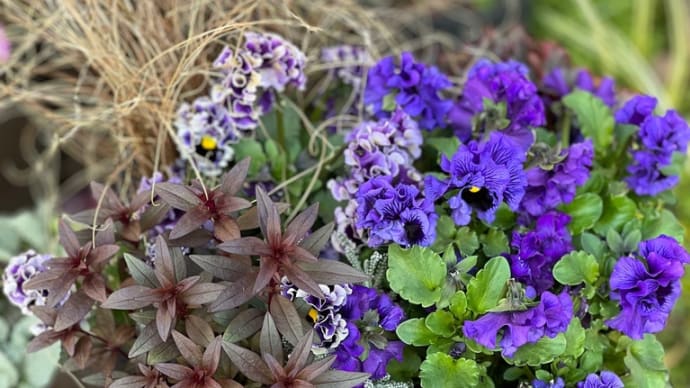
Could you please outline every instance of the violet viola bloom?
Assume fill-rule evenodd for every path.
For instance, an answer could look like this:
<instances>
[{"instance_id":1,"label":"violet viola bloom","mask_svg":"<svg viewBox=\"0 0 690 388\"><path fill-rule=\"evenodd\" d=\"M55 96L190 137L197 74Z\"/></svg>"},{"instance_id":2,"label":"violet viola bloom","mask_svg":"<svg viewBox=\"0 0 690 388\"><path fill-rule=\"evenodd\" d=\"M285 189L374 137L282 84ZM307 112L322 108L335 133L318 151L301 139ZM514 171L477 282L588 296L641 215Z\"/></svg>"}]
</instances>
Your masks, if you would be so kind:
<instances>
[{"instance_id":1,"label":"violet viola bloom","mask_svg":"<svg viewBox=\"0 0 690 388\"><path fill-rule=\"evenodd\" d=\"M646 265L642 260L634 257L621 257L614 267L609 282L612 300L619 301L621 308L619 315L606 322L610 327L620 331L634 339L642 339L645 333L656 333L662 330L671 311L680 294L680 280L684 273L684 265L690 263L690 255L672 237L662 235L656 238L639 243L638 255L646 261Z\"/></svg>"},{"instance_id":2,"label":"violet viola bloom","mask_svg":"<svg viewBox=\"0 0 690 388\"><path fill-rule=\"evenodd\" d=\"M564 96L576 89L587 91L597 97L609 107L613 107L616 103L615 81L609 77L603 77L596 87L594 81L591 75L586 69L579 69L575 75L575 79L571 82L568 81L566 71L560 67L555 67L544 77L543 82L544 89L548 93L550 97L554 96L559 98Z\"/></svg>"},{"instance_id":3,"label":"violet viola bloom","mask_svg":"<svg viewBox=\"0 0 690 388\"><path fill-rule=\"evenodd\" d=\"M460 98L449 113L448 118L460 140L465 143L471 140L475 117L485 111L485 100L489 100L495 103L502 103L506 105L508 126L500 130L524 151L528 150L534 141L532 128L545 124L544 106L538 95L536 85L529 80L527 67L519 62L513 61L494 63L486 59L481 59L470 70ZM494 128L478 128L480 132Z\"/></svg>"},{"instance_id":4,"label":"violet viola bloom","mask_svg":"<svg viewBox=\"0 0 690 388\"><path fill-rule=\"evenodd\" d=\"M511 358L520 346L530 343L535 343L545 336L552 338L558 334L566 331L573 316L573 308L572 301L567 292L555 295L547 291L541 295L541 300L539 304L524 311L500 312L491 312L473 321L465 321L463 328L464 335L489 349L496 349L497 336L502 333L502 337L499 344L503 355Z\"/></svg>"},{"instance_id":5,"label":"violet viola bloom","mask_svg":"<svg viewBox=\"0 0 690 388\"><path fill-rule=\"evenodd\" d=\"M366 87L364 93L364 103L376 117L386 117L389 113L384 110L384 100L389 96L394 96L396 104L411 116L416 118L423 129L430 130L444 126L446 115L452 106L452 102L441 97L439 92L453 85L445 75L433 66L428 66L415 60L411 53L403 52L400 58L399 64L396 65L394 57L390 56L382 59L369 69Z\"/></svg>"},{"instance_id":6,"label":"violet viola bloom","mask_svg":"<svg viewBox=\"0 0 690 388\"><path fill-rule=\"evenodd\" d=\"M554 279L552 273L553 266L561 257L573 250L572 239L567 227L571 217L565 214L556 212L551 212L543 215L537 219L534 229L522 235L516 232L513 233L512 246L517 253L510 256L511 270L513 277L526 285L535 289L540 294L554 286Z\"/></svg>"},{"instance_id":7,"label":"violet viola bloom","mask_svg":"<svg viewBox=\"0 0 690 388\"><path fill-rule=\"evenodd\" d=\"M577 383L577 388L624 388L624 385L620 378L614 373L609 371L602 371L598 374L592 373L587 376L585 380Z\"/></svg>"},{"instance_id":8,"label":"violet viola bloom","mask_svg":"<svg viewBox=\"0 0 690 388\"><path fill-rule=\"evenodd\" d=\"M441 169L451 176L444 181L428 175L425 181L425 193L427 198L434 201L443 196L449 191L457 190L448 200L451 210L451 215L456 225L466 225L470 222L472 213L476 212L479 218L490 224L495 218L495 214L501 202L505 202L511 210L517 210L525 192L527 181L523 168L525 157L524 151L520 148L505 135L499 132L492 132L488 141L480 143L476 141L471 141L467 144L462 144L450 161L445 156L441 156Z\"/></svg>"}]
</instances>

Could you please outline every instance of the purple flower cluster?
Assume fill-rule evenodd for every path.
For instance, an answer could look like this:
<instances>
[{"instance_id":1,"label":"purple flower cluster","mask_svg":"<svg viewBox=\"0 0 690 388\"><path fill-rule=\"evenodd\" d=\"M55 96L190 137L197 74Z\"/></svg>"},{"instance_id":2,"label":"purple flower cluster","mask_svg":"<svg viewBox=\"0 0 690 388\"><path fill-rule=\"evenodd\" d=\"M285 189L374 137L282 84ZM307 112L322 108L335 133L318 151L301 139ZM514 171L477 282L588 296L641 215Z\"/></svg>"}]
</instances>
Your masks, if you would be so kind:
<instances>
[{"instance_id":1,"label":"purple flower cluster","mask_svg":"<svg viewBox=\"0 0 690 388\"><path fill-rule=\"evenodd\" d=\"M573 308L572 301L567 292L555 295L547 291L541 295L541 300L539 304L524 311L502 312L491 312L474 321L466 321L462 329L465 336L490 349L495 349L497 337L501 333L500 347L504 356L511 357L520 346L530 343L535 343L545 336L552 338L560 333L565 332L573 316Z\"/></svg>"},{"instance_id":2,"label":"purple flower cluster","mask_svg":"<svg viewBox=\"0 0 690 388\"><path fill-rule=\"evenodd\" d=\"M533 289L539 294L551 288L554 284L554 279L552 273L553 266L563 256L573 250L572 239L567 227L571 219L568 215L556 212L550 212L538 217L534 229L524 234L514 232L511 244L516 253L510 256L512 276Z\"/></svg>"},{"instance_id":3,"label":"purple flower cluster","mask_svg":"<svg viewBox=\"0 0 690 388\"><path fill-rule=\"evenodd\" d=\"M615 81L609 77L603 77L596 87L591 75L587 70L583 69L578 70L575 75L574 80L569 81L565 70L560 67L555 67L543 78L543 87L550 97L562 97L577 89L587 91L597 97L609 107L613 107L616 103Z\"/></svg>"},{"instance_id":4,"label":"purple flower cluster","mask_svg":"<svg viewBox=\"0 0 690 388\"><path fill-rule=\"evenodd\" d=\"M690 255L672 237L662 236L641 242L638 248L638 258L628 256L620 258L614 267L609 283L611 290L611 299L619 302L621 307L620 314L606 323L611 327L618 330L634 339L642 339L645 333L656 333L662 330L671 311L680 294L680 280L684 273L684 265L690 263Z\"/></svg>"},{"instance_id":5,"label":"purple flower cluster","mask_svg":"<svg viewBox=\"0 0 690 388\"><path fill-rule=\"evenodd\" d=\"M655 195L672 188L678 184L679 176L665 174L664 168L671 165L674 152L685 152L690 138L690 128L684 119L674 110L668 110L663 117L654 115L654 110L657 104L657 100L649 96L636 96L626 103L616 114L617 123L639 126L637 140L640 147L632 152L633 162L627 169L629 175L626 180L629 187L638 195Z\"/></svg>"},{"instance_id":6,"label":"purple flower cluster","mask_svg":"<svg viewBox=\"0 0 690 388\"><path fill-rule=\"evenodd\" d=\"M21 309L24 314L30 314L30 308L35 305L40 306L45 305L47 298L46 290L24 289L24 284L38 273L42 272L46 270L46 262L52 258L52 256L43 254L38 254L33 250L29 250L19 255L11 258L3 274L3 291L9 301L13 304Z\"/></svg>"},{"instance_id":7,"label":"purple flower cluster","mask_svg":"<svg viewBox=\"0 0 690 388\"><path fill-rule=\"evenodd\" d=\"M393 187L390 176L379 176L366 182L360 186L356 199L357 205L356 229L368 231L368 245L373 247L392 242L404 246L418 245L427 246L434 242L437 216L435 212L433 203L425 199L415 185L399 183Z\"/></svg>"},{"instance_id":8,"label":"purple flower cluster","mask_svg":"<svg viewBox=\"0 0 690 388\"><path fill-rule=\"evenodd\" d=\"M457 136L465 143L471 139L475 121L477 115L485 111L485 100L505 104L507 117L509 125L501 130L514 141L524 151L529 149L534 140L532 128L545 124L545 115L543 103L538 95L536 85L529 80L527 67L519 62L513 61L494 63L488 60L484 59L477 62L470 70L460 98L453 107L448 116ZM477 128L481 131L495 129L493 128Z\"/></svg>"},{"instance_id":9,"label":"purple flower cluster","mask_svg":"<svg viewBox=\"0 0 690 388\"><path fill-rule=\"evenodd\" d=\"M444 126L447 113L451 108L452 102L441 97L439 92L453 85L446 76L435 67L416 62L411 53L403 52L397 65L393 56L385 57L369 69L366 87L364 93L364 103L376 117L385 117L389 114L385 110L384 103L387 98L394 97L395 103L409 115L416 118L423 129L430 130Z\"/></svg>"},{"instance_id":10,"label":"purple flower cluster","mask_svg":"<svg viewBox=\"0 0 690 388\"><path fill-rule=\"evenodd\" d=\"M525 157L525 152L501 132L492 132L487 142L471 141L467 144L461 145L450 161L443 155L441 161L441 169L450 175L446 180L440 180L429 175L425 181L425 189L427 198L434 201L451 191L455 191L448 201L452 211L451 215L456 225L467 225L471 219L472 212L476 212L479 218L488 223L493 222L497 209L503 201L513 210L517 209L524 194L527 180L523 168Z\"/></svg>"},{"instance_id":11,"label":"purple flower cluster","mask_svg":"<svg viewBox=\"0 0 690 388\"><path fill-rule=\"evenodd\" d=\"M332 74L339 78L343 83L351 85L358 88L362 83L366 67L370 65L373 61L371 56L365 47L349 45L337 45L323 48L321 52L321 58L324 63L337 66L332 68Z\"/></svg>"},{"instance_id":12,"label":"purple flower cluster","mask_svg":"<svg viewBox=\"0 0 690 388\"><path fill-rule=\"evenodd\" d=\"M588 375L585 380L577 383L577 388L624 388L624 385L620 378L614 373L609 371L602 371L598 374L593 373Z\"/></svg>"},{"instance_id":13,"label":"purple flower cluster","mask_svg":"<svg viewBox=\"0 0 690 388\"><path fill-rule=\"evenodd\" d=\"M336 360L332 367L346 371L358 371L370 373L372 380L381 379L386 375L386 368L389 361L394 358L401 362L404 345L401 341L390 341L383 335L387 332L394 332L405 316L402 310L386 293L378 293L376 289L357 285L352 285L352 294L348 296L345 306L340 310L343 317L348 323L349 335L335 351Z\"/></svg>"},{"instance_id":14,"label":"purple flower cluster","mask_svg":"<svg viewBox=\"0 0 690 388\"><path fill-rule=\"evenodd\" d=\"M563 150L564 159L548 170L537 166L527 171L527 185L525 194L520 205L520 211L532 217L536 217L560 205L569 203L574 199L577 187L583 185L588 180L594 156L593 142L588 139L583 142L571 145L567 150Z\"/></svg>"}]
</instances>

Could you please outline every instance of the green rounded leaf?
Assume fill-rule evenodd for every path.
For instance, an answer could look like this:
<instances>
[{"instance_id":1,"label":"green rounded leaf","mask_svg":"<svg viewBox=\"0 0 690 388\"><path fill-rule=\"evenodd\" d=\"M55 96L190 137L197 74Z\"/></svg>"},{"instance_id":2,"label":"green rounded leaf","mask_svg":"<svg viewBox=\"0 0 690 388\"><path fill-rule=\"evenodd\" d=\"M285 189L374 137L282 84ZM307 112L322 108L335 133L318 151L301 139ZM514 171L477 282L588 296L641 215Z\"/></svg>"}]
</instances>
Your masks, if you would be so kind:
<instances>
[{"instance_id":1,"label":"green rounded leaf","mask_svg":"<svg viewBox=\"0 0 690 388\"><path fill-rule=\"evenodd\" d=\"M572 235L576 235L594 226L601 216L603 211L603 201L599 195L591 193L586 193L579 195L570 203L562 207L562 210L571 216L571 220L568 227Z\"/></svg>"},{"instance_id":2,"label":"green rounded leaf","mask_svg":"<svg viewBox=\"0 0 690 388\"><path fill-rule=\"evenodd\" d=\"M521 365L538 366L550 363L565 352L567 347L566 337L563 333L559 333L556 337L552 338L546 337L541 338L537 343L527 344L520 347L508 361L516 365Z\"/></svg>"},{"instance_id":3,"label":"green rounded leaf","mask_svg":"<svg viewBox=\"0 0 690 388\"><path fill-rule=\"evenodd\" d=\"M397 327L396 332L397 336L406 344L418 346L426 346L435 341L438 337L438 335L431 331L426 325L424 319L420 318L414 318L403 322Z\"/></svg>"},{"instance_id":4,"label":"green rounded leaf","mask_svg":"<svg viewBox=\"0 0 690 388\"><path fill-rule=\"evenodd\" d=\"M462 358L455 360L450 356L444 353L433 353L421 364L420 369L421 386L432 388L466 388L477 387L479 383L480 368L474 360L466 359Z\"/></svg>"},{"instance_id":5,"label":"green rounded leaf","mask_svg":"<svg viewBox=\"0 0 690 388\"><path fill-rule=\"evenodd\" d=\"M497 306L500 299L504 297L506 290L506 284L510 277L510 268L506 259L502 257L494 257L485 264L484 268L477 273L476 277L471 280L468 285L466 294L468 306L472 311L478 314L484 313Z\"/></svg>"},{"instance_id":6,"label":"green rounded leaf","mask_svg":"<svg viewBox=\"0 0 690 388\"><path fill-rule=\"evenodd\" d=\"M606 199L603 206L604 210L600 218L594 227L594 230L601 235L605 235L611 229L616 229L621 226L634 219L637 213L637 206L635 202L626 196L614 196Z\"/></svg>"},{"instance_id":7,"label":"green rounded leaf","mask_svg":"<svg viewBox=\"0 0 690 388\"><path fill-rule=\"evenodd\" d=\"M446 271L445 263L440 256L428 248L416 246L409 249L403 249L396 245L390 245L388 252L388 269L386 275L392 290L411 303L419 304L427 308L440 300L442 287L445 283Z\"/></svg>"},{"instance_id":8,"label":"green rounded leaf","mask_svg":"<svg viewBox=\"0 0 690 388\"><path fill-rule=\"evenodd\" d=\"M460 320L464 320L466 315L467 305L467 299L465 293L461 291L458 291L451 297L450 302L450 312L454 315L456 319Z\"/></svg>"},{"instance_id":9,"label":"green rounded leaf","mask_svg":"<svg viewBox=\"0 0 690 388\"><path fill-rule=\"evenodd\" d=\"M588 284L593 284L599 276L599 265L596 259L590 254L583 251L576 251L563 256L556 264L553 269L553 277L560 283L566 285L576 285L584 282Z\"/></svg>"},{"instance_id":10,"label":"green rounded leaf","mask_svg":"<svg viewBox=\"0 0 690 388\"><path fill-rule=\"evenodd\" d=\"M613 141L614 119L611 111L600 99L585 91L578 90L569 94L562 99L563 104L574 112L577 118L581 132L586 137L593 138L596 151L606 152Z\"/></svg>"},{"instance_id":11,"label":"green rounded leaf","mask_svg":"<svg viewBox=\"0 0 690 388\"><path fill-rule=\"evenodd\" d=\"M453 315L449 311L443 310L437 310L428 315L425 320L425 323L428 329L429 329L434 333L441 336L446 337L450 337L454 334L455 330L455 324Z\"/></svg>"},{"instance_id":12,"label":"green rounded leaf","mask_svg":"<svg viewBox=\"0 0 690 388\"><path fill-rule=\"evenodd\" d=\"M630 371L630 375L625 377L625 387L665 387L666 383L668 372L663 362L664 354L663 347L652 334L646 334L642 340L638 341L633 341L628 348L627 354L624 358L624 362Z\"/></svg>"}]
</instances>

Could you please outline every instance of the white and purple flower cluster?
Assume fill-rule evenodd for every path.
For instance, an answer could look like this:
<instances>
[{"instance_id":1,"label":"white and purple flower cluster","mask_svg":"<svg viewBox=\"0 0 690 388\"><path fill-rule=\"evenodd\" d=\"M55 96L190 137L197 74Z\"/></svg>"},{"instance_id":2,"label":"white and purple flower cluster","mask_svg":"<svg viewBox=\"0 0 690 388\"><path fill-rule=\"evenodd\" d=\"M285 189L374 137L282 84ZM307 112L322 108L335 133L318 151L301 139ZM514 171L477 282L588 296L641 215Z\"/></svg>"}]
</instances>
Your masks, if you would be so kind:
<instances>
[{"instance_id":1,"label":"white and purple flower cluster","mask_svg":"<svg viewBox=\"0 0 690 388\"><path fill-rule=\"evenodd\" d=\"M21 309L24 314L30 314L30 308L33 306L42 306L46 304L47 298L47 294L45 290L25 289L24 284L38 273L45 271L46 267L45 265L48 260L52 259L52 255L38 254L33 250L29 250L19 255L11 258L3 274L3 291L9 301L13 304Z\"/></svg>"}]
</instances>

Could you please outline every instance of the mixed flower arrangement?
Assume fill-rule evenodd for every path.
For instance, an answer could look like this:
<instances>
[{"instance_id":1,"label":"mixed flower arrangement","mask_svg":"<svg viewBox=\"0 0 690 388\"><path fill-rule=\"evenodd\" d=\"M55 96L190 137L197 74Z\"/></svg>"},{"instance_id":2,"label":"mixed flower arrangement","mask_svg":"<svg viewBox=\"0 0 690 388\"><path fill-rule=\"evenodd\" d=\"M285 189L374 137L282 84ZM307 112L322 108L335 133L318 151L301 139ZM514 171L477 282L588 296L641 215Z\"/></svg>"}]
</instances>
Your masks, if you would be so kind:
<instances>
[{"instance_id":1,"label":"mixed flower arrangement","mask_svg":"<svg viewBox=\"0 0 690 388\"><path fill-rule=\"evenodd\" d=\"M667 383L662 347L653 334L662 331L680 293L680 280L690 256L682 247L683 229L667 209L690 138L689 125L672 109L661 115L654 96L638 96L621 101L610 78L595 80L587 71L556 67L537 81L522 62L477 60L459 85L437 67L420 62L407 52L375 61L364 47L342 45L322 49L320 74L330 82L307 83L308 57L296 46L274 33L246 32L240 45L224 48L213 63L208 94L180 104L175 121L179 162L143 180L129 201L123 201L111 188L92 183L95 207L59 221L59 238L65 253L56 258L30 251L11 260L2 280L8 300L43 321L28 351L34 351L60 341L68 367L83 371L84 382L112 387L355 386L378 387L498 387L660 387ZM305 89L317 97L302 100Z\"/></svg>"}]
</instances>

